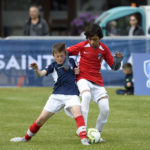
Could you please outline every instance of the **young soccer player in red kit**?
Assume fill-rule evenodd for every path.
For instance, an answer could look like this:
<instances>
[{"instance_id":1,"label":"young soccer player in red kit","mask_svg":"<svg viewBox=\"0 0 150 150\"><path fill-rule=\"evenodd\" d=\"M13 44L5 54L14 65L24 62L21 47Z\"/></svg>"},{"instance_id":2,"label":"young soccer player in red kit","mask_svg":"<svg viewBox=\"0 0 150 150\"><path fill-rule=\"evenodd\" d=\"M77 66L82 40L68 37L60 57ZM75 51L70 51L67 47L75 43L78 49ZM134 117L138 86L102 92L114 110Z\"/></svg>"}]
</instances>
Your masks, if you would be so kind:
<instances>
[{"instance_id":1,"label":"young soccer player in red kit","mask_svg":"<svg viewBox=\"0 0 150 150\"><path fill-rule=\"evenodd\" d=\"M120 68L121 62L123 58L122 54L118 52L115 53L115 57L114 55L113 57L109 49L105 44L100 41L103 37L102 31L98 24L93 24L88 26L85 30L85 35L87 40L79 43L75 45L68 48L67 49L69 55L80 55L79 66L79 73L77 76L77 85L80 92L80 94L82 98L81 106L82 114L83 114L86 125L87 125L87 120L89 108L90 99L92 98L94 102L96 102L100 110L100 114L98 116L96 124L96 127L101 133L103 128L107 121L109 110L109 106L108 95L104 87L103 80L100 71L101 67L101 63L104 59L105 60L112 70L117 70ZM104 142L105 141L101 137L100 142Z\"/></svg>"},{"instance_id":2,"label":"young soccer player in red kit","mask_svg":"<svg viewBox=\"0 0 150 150\"><path fill-rule=\"evenodd\" d=\"M40 77L43 76L47 75L51 73L53 77L55 82L53 90L53 94L51 95L50 96L43 110L40 115L29 128L26 133L24 137L16 137L11 139L10 141L13 142L25 142L31 140L32 136L34 136L47 120L64 107L65 111L69 116L74 117L77 125L77 131L81 139L81 143L84 145L89 145L86 135L86 128L83 116L82 117L80 106L80 99L78 95L79 94L77 86L75 82L75 76L78 72L78 70L73 70L76 68L74 60L71 58L67 61L69 61L69 66L66 65L66 55L65 44L61 43L59 43L54 45L52 51L55 61L44 69L43 70L39 70L37 64L32 62L31 66L34 71L35 71L36 75ZM75 71L75 75L74 72Z\"/></svg>"}]
</instances>

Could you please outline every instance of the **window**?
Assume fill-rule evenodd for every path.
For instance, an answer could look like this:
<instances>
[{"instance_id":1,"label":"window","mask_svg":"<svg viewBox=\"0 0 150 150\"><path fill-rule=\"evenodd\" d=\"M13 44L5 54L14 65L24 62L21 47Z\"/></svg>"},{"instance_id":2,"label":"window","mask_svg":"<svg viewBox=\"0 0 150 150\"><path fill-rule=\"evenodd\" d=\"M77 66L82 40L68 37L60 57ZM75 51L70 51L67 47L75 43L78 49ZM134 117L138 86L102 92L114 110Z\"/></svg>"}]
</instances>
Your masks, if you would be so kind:
<instances>
[{"instance_id":1,"label":"window","mask_svg":"<svg viewBox=\"0 0 150 150\"><path fill-rule=\"evenodd\" d=\"M132 14L131 14L127 16L125 16L123 17L115 20L111 20L111 21L107 23L106 27L107 31L106 29L106 35L109 36L111 31L111 25L115 25L115 28L113 32L117 33L119 35L127 35L126 30L129 25L129 19ZM133 14L137 16L138 20L138 23L141 27L142 25L142 18L140 13L135 13L137 14Z\"/></svg>"}]
</instances>

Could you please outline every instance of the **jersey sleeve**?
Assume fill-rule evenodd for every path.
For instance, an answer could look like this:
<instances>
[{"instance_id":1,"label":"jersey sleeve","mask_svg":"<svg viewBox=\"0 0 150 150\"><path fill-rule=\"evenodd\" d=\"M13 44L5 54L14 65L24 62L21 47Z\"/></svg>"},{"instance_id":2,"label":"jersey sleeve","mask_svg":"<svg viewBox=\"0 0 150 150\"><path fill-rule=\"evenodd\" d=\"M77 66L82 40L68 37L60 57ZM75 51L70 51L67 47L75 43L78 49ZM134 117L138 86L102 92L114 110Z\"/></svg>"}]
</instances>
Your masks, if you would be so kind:
<instances>
[{"instance_id":1,"label":"jersey sleeve","mask_svg":"<svg viewBox=\"0 0 150 150\"><path fill-rule=\"evenodd\" d=\"M81 50L82 45L83 44L79 43L75 45L67 48L66 49L70 56L74 55L78 55Z\"/></svg>"},{"instance_id":2,"label":"jersey sleeve","mask_svg":"<svg viewBox=\"0 0 150 150\"><path fill-rule=\"evenodd\" d=\"M109 49L106 45L104 45L105 49L104 59L110 67L114 64L114 59Z\"/></svg>"},{"instance_id":3,"label":"jersey sleeve","mask_svg":"<svg viewBox=\"0 0 150 150\"><path fill-rule=\"evenodd\" d=\"M76 66L75 62L73 58L70 58L70 62L73 68L77 67Z\"/></svg>"},{"instance_id":4,"label":"jersey sleeve","mask_svg":"<svg viewBox=\"0 0 150 150\"><path fill-rule=\"evenodd\" d=\"M46 66L44 70L46 70L47 71L46 76L51 73L52 73L54 69L54 65L52 64L47 66Z\"/></svg>"}]
</instances>

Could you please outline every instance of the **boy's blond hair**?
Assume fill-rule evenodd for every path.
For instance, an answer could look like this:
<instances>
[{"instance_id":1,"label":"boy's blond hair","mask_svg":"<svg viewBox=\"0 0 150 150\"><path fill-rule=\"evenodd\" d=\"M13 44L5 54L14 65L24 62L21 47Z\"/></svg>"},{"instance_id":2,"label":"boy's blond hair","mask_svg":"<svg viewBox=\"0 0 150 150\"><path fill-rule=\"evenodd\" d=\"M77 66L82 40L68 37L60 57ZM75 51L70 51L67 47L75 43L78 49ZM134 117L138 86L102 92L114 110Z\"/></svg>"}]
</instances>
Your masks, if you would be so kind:
<instances>
[{"instance_id":1,"label":"boy's blond hair","mask_svg":"<svg viewBox=\"0 0 150 150\"><path fill-rule=\"evenodd\" d=\"M66 53L65 43L57 43L56 45L55 43L52 49L52 53L54 56L54 53L59 53L64 51Z\"/></svg>"}]
</instances>

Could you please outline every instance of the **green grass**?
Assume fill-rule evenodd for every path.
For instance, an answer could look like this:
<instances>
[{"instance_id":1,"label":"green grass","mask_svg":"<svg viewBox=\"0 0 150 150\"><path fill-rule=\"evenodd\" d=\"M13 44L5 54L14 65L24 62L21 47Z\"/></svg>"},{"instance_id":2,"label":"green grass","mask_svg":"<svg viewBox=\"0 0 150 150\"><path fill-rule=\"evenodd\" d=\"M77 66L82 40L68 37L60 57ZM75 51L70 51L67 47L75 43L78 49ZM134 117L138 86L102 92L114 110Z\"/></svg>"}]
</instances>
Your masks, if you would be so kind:
<instances>
[{"instance_id":1,"label":"green grass","mask_svg":"<svg viewBox=\"0 0 150 150\"><path fill-rule=\"evenodd\" d=\"M46 123L37 134L30 142L22 143L13 143L9 142L10 138L17 136L23 136L28 128L38 116L42 110L49 96L52 91L50 88L0 88L0 150L86 150L140 150L150 150L150 96L117 96L115 93L116 88L108 88L107 90L109 95L110 105L110 112L108 122L105 127L102 134L103 138L107 140L107 143L100 144L95 144L88 147L81 145L79 138L75 136L76 126L74 119L69 118L71 117L66 116L63 110L52 117ZM95 103L91 102L88 123L88 128L95 127L96 119L99 111Z\"/></svg>"}]
</instances>

